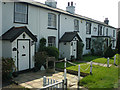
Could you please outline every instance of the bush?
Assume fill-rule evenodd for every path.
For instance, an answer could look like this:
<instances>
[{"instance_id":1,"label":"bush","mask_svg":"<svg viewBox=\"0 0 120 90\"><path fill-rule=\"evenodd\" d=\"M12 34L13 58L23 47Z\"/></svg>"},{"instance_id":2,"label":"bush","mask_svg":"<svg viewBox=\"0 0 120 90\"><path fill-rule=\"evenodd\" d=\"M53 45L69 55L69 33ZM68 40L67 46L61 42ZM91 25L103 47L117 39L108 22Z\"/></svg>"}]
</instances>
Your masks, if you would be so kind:
<instances>
[{"instance_id":1,"label":"bush","mask_svg":"<svg viewBox=\"0 0 120 90\"><path fill-rule=\"evenodd\" d=\"M35 66L37 70L38 68L38 71L41 67L41 66L45 64L46 60L47 56L48 57L46 52L37 52L35 55Z\"/></svg>"},{"instance_id":2,"label":"bush","mask_svg":"<svg viewBox=\"0 0 120 90\"><path fill-rule=\"evenodd\" d=\"M91 51L91 55L94 55L94 49L92 47Z\"/></svg>"},{"instance_id":3,"label":"bush","mask_svg":"<svg viewBox=\"0 0 120 90\"><path fill-rule=\"evenodd\" d=\"M56 58L57 61L59 57L59 50L55 47L46 47L45 50L47 52L48 56L50 56L51 58L51 56Z\"/></svg>"},{"instance_id":4,"label":"bush","mask_svg":"<svg viewBox=\"0 0 120 90\"><path fill-rule=\"evenodd\" d=\"M83 50L84 44L83 43L79 41L77 44L78 44L77 47L77 51L78 49L77 54L77 59L80 59L78 60L82 59Z\"/></svg>"},{"instance_id":5,"label":"bush","mask_svg":"<svg viewBox=\"0 0 120 90\"><path fill-rule=\"evenodd\" d=\"M13 69L16 69L15 65L15 61L11 58L2 58L2 78L3 80L7 80L12 78Z\"/></svg>"},{"instance_id":6,"label":"bush","mask_svg":"<svg viewBox=\"0 0 120 90\"><path fill-rule=\"evenodd\" d=\"M113 57L115 55L111 47L112 45L112 44L105 50L104 55L105 58L109 57Z\"/></svg>"},{"instance_id":7,"label":"bush","mask_svg":"<svg viewBox=\"0 0 120 90\"><path fill-rule=\"evenodd\" d=\"M38 50L39 52L44 51L44 50L46 47L46 39L45 38L41 38L39 42L39 46Z\"/></svg>"}]
</instances>

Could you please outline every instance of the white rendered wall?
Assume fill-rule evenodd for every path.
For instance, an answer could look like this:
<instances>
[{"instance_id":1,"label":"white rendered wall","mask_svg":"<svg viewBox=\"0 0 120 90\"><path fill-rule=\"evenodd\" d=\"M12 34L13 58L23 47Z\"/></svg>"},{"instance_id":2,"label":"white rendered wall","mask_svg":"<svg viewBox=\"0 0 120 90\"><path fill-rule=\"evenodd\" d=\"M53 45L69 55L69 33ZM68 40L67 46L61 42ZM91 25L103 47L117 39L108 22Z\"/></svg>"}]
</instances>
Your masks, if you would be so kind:
<instances>
[{"instance_id":1,"label":"white rendered wall","mask_svg":"<svg viewBox=\"0 0 120 90\"><path fill-rule=\"evenodd\" d=\"M56 14L56 18L58 18L58 14L54 12L40 8L33 6L29 5L28 8L28 24L24 24L14 23L14 18L13 20L14 16L14 3L10 2L9 2L5 4L3 4L3 18L4 20L2 21L3 25L3 32L1 33L4 33L12 27L15 26L17 27L22 26L27 26L30 31L35 35L37 35L37 37L38 41L43 37L47 39L49 35L50 36L55 36L56 38L56 47L58 47L58 30L46 29L48 28L48 13L52 13ZM56 28L58 29L58 24L55 25L57 25ZM58 22L58 19L55 21ZM38 44L39 42L37 42L37 46ZM9 16L8 14L9 11Z\"/></svg>"},{"instance_id":2,"label":"white rendered wall","mask_svg":"<svg viewBox=\"0 0 120 90\"><path fill-rule=\"evenodd\" d=\"M11 48L12 46L11 42L6 40L2 41L2 57L7 58L11 58L12 56L12 51L11 53L12 49L13 48Z\"/></svg>"},{"instance_id":3,"label":"white rendered wall","mask_svg":"<svg viewBox=\"0 0 120 90\"><path fill-rule=\"evenodd\" d=\"M70 42L66 42L66 44L65 46L63 42L60 43L60 48L59 53L60 51L60 56L61 58L65 58L66 57L69 61L70 59L70 49L71 51L70 46Z\"/></svg>"}]
</instances>

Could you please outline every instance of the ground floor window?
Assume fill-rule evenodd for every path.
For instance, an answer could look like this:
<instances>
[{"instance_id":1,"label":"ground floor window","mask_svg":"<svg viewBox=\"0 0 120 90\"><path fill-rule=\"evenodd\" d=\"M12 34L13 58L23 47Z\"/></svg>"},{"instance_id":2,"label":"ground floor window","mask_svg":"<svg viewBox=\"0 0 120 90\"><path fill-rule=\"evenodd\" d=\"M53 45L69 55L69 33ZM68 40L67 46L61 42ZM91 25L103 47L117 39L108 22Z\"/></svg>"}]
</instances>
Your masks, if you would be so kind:
<instances>
[{"instance_id":1,"label":"ground floor window","mask_svg":"<svg viewBox=\"0 0 120 90\"><path fill-rule=\"evenodd\" d=\"M113 40L112 47L115 48L115 40Z\"/></svg>"},{"instance_id":2,"label":"ground floor window","mask_svg":"<svg viewBox=\"0 0 120 90\"><path fill-rule=\"evenodd\" d=\"M55 46L56 48L56 37L52 36L49 36L48 39L48 46Z\"/></svg>"},{"instance_id":3,"label":"ground floor window","mask_svg":"<svg viewBox=\"0 0 120 90\"><path fill-rule=\"evenodd\" d=\"M91 48L91 38L86 38L86 48L87 50Z\"/></svg>"}]
</instances>

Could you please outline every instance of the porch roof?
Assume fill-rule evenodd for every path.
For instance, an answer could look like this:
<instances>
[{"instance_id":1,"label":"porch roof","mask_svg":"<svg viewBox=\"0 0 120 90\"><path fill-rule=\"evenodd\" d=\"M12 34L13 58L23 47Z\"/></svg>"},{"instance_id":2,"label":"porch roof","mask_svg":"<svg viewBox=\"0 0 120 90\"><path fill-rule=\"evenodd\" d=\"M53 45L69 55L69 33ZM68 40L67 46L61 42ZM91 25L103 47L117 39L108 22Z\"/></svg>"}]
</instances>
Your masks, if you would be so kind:
<instances>
[{"instance_id":1,"label":"porch roof","mask_svg":"<svg viewBox=\"0 0 120 90\"><path fill-rule=\"evenodd\" d=\"M3 34L0 38L0 39L5 40L10 40L10 42L14 41L18 36L24 32L30 36L30 38L34 40L35 41L37 41L37 39L29 30L26 26L18 27L14 27L13 25L13 27Z\"/></svg>"},{"instance_id":2,"label":"porch roof","mask_svg":"<svg viewBox=\"0 0 120 90\"><path fill-rule=\"evenodd\" d=\"M71 42L75 37L75 36L80 40L78 41L82 41L82 40L78 34L77 32L65 32L63 36L61 37L60 42Z\"/></svg>"}]
</instances>

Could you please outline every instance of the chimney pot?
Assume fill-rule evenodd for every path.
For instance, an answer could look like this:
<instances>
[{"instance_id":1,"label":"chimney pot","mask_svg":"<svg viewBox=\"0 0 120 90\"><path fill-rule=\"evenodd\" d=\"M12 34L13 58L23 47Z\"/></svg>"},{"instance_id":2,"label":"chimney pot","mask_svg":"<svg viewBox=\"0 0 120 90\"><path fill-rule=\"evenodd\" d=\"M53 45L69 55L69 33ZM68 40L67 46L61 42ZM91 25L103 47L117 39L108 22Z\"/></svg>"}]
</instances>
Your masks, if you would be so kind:
<instances>
[{"instance_id":1,"label":"chimney pot","mask_svg":"<svg viewBox=\"0 0 120 90\"><path fill-rule=\"evenodd\" d=\"M73 2L71 2L71 6L73 6Z\"/></svg>"},{"instance_id":2,"label":"chimney pot","mask_svg":"<svg viewBox=\"0 0 120 90\"><path fill-rule=\"evenodd\" d=\"M70 6L70 2L68 2L68 6Z\"/></svg>"}]
</instances>

